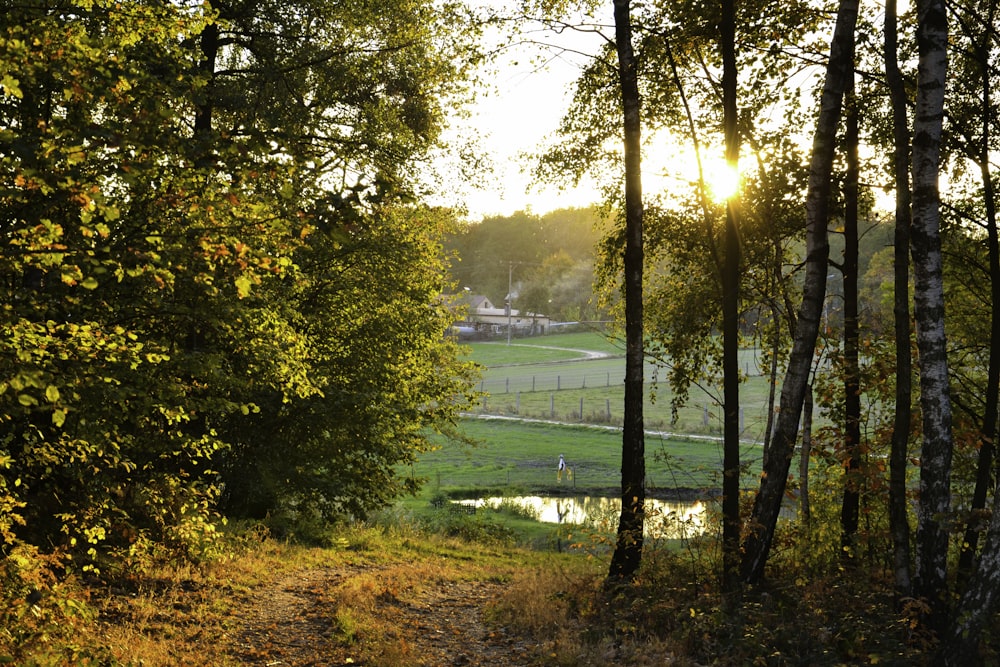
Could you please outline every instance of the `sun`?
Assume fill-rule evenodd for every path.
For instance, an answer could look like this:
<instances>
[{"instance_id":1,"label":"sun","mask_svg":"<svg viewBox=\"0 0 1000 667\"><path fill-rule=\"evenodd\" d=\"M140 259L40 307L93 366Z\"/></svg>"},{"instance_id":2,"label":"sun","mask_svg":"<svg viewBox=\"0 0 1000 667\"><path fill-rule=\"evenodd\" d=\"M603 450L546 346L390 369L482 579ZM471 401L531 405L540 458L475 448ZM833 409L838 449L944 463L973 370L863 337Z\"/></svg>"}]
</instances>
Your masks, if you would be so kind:
<instances>
[{"instance_id":1,"label":"sun","mask_svg":"<svg viewBox=\"0 0 1000 667\"><path fill-rule=\"evenodd\" d=\"M724 202L733 198L739 191L741 179L738 165L732 165L723 159L709 160L709 164L703 164L704 177L709 194L716 202Z\"/></svg>"},{"instance_id":2,"label":"sun","mask_svg":"<svg viewBox=\"0 0 1000 667\"><path fill-rule=\"evenodd\" d=\"M657 136L647 144L643 157L644 191L666 193L681 187L697 187L699 180L699 158L700 154L701 177L705 185L706 195L714 202L723 203L735 196L740 189L741 177L738 165L731 165L725 160L722 147L714 145L702 146L698 155L690 145L682 145L668 137Z\"/></svg>"}]
</instances>

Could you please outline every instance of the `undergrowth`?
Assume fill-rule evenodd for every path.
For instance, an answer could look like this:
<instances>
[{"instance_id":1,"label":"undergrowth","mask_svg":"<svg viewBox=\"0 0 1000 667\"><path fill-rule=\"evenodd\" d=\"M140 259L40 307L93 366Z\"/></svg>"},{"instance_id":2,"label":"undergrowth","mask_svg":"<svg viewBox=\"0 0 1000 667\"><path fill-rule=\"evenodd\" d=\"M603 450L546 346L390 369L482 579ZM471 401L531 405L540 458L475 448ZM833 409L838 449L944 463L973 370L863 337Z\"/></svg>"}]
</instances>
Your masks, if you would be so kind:
<instances>
[{"instance_id":1,"label":"undergrowth","mask_svg":"<svg viewBox=\"0 0 1000 667\"><path fill-rule=\"evenodd\" d=\"M370 664L421 664L392 626L391 610L420 591L427 581L466 581L473 577L503 583L502 593L487 603L484 617L498 631L524 638L525 660L537 665L818 665L926 665L936 641L919 630L920 605L914 601L898 607L886 568L862 558L847 564L836 559L836 535L815 534L792 522L780 529L765 585L744 591L740 604L724 612L718 585L720 556L712 536L685 541L683 548L649 540L640 572L629 585L609 587L605 580L608 552L607 537L581 530L571 554L518 549L489 513L468 514L443 510L432 521L414 522L402 514L385 514L377 524L328 529L323 546L307 546L276 539L262 526L242 526L226 534L227 555L196 563L145 563L131 571L107 572L100 578L80 579L58 557L27 554L5 559L0 655L5 662L21 665L177 665L224 666L242 664L235 647L257 592L289 573L327 567L352 574L334 589L319 591L333 640L358 652ZM982 645L985 662L998 658L995 628Z\"/></svg>"}]
</instances>

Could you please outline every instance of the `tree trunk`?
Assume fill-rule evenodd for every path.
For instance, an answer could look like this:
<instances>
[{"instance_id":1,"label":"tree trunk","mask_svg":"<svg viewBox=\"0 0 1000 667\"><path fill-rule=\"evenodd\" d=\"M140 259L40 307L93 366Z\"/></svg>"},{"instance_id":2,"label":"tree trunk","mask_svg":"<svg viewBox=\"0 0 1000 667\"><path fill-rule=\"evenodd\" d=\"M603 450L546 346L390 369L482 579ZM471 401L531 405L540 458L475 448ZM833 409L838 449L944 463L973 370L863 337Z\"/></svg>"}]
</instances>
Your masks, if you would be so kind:
<instances>
[{"instance_id":1,"label":"tree trunk","mask_svg":"<svg viewBox=\"0 0 1000 667\"><path fill-rule=\"evenodd\" d=\"M859 348L858 307L858 242L859 117L852 74L846 116L845 148L847 165L845 186L844 253L843 263L844 297L844 389L845 411L844 435L845 473L841 513L841 536L842 556L847 560L853 559L860 514L861 467L862 451L860 426L861 420Z\"/></svg>"},{"instance_id":2,"label":"tree trunk","mask_svg":"<svg viewBox=\"0 0 1000 667\"><path fill-rule=\"evenodd\" d=\"M782 387L778 423L756 497L743 547L742 575L745 582L752 584L762 579L782 503L817 336L825 293L829 246L827 235L828 209L836 136L845 90L853 70L855 29L858 13L858 0L841 0L822 94L820 115L814 135L806 207L807 223L806 266L802 300L796 325L792 349Z\"/></svg>"},{"instance_id":3,"label":"tree trunk","mask_svg":"<svg viewBox=\"0 0 1000 667\"><path fill-rule=\"evenodd\" d=\"M643 544L645 478L643 402L644 398L643 373L644 356L643 339L643 210L640 165L640 132L639 97L636 65L632 48L629 0L613 0L622 105L624 114L625 208L626 234L624 260L624 279L626 358L622 460L621 499L622 503L616 546L610 565L609 581L623 581L631 579L640 567Z\"/></svg>"},{"instance_id":4,"label":"tree trunk","mask_svg":"<svg viewBox=\"0 0 1000 667\"><path fill-rule=\"evenodd\" d=\"M923 423L916 551L917 563L916 593L930 604L932 626L940 628L946 617L947 553L949 534L945 518L950 510L950 485L952 454L951 411L945 330L938 184L947 56L947 16L943 0L918 0L917 42L919 51L917 93L913 134L912 171L913 200L912 209L911 252L915 277L914 310L919 361Z\"/></svg>"},{"instance_id":5,"label":"tree trunk","mask_svg":"<svg viewBox=\"0 0 1000 667\"><path fill-rule=\"evenodd\" d=\"M724 400L723 523L723 563L722 590L725 606L730 609L736 608L740 595L739 564L739 543L741 528L739 506L740 478L739 365L738 361L740 248L738 234L738 191L727 201L722 284L723 288L723 347ZM739 142L737 108L737 77L735 47L735 0L722 0L722 19L719 26L723 66L722 86L723 90L725 151L727 166L736 171L739 155Z\"/></svg>"},{"instance_id":6,"label":"tree trunk","mask_svg":"<svg viewBox=\"0 0 1000 667\"><path fill-rule=\"evenodd\" d=\"M994 494L991 519L984 546L974 575L961 598L939 652L940 662L946 665L969 665L978 663L977 647L979 636L986 623L991 619L1000 595L1000 495L993 488ZM983 127L981 164L989 234L990 269L992 284L992 304L990 372L982 435L982 448L990 447L991 460L996 428L997 395L989 392L997 388L993 385L997 360L996 355L1000 337L997 332L1000 276L998 276L997 238L995 192L989 167L988 152L991 125L993 118L987 58L990 37L986 35L980 56L983 67ZM981 477L988 483L989 471L984 475L984 468L992 467L984 461L985 457L981 449L974 502L978 499ZM995 26L997 2L990 1L985 26ZM968 553L974 552L976 542L972 542Z\"/></svg>"},{"instance_id":7,"label":"tree trunk","mask_svg":"<svg viewBox=\"0 0 1000 667\"><path fill-rule=\"evenodd\" d=\"M775 404L778 367L778 356L780 352L780 330L778 324L779 316L778 309L772 304L771 311L774 327L771 340L771 355L768 373L769 382L767 404L766 402L767 415L763 437L762 456L762 466L766 466L771 442L775 419Z\"/></svg>"},{"instance_id":8,"label":"tree trunk","mask_svg":"<svg viewBox=\"0 0 1000 667\"><path fill-rule=\"evenodd\" d=\"M802 442L800 456L800 480L799 509L800 521L807 526L811 523L811 513L809 501L809 464L811 452L812 418L814 405L813 400L813 390L811 384L806 386L802 423Z\"/></svg>"},{"instance_id":9,"label":"tree trunk","mask_svg":"<svg viewBox=\"0 0 1000 667\"><path fill-rule=\"evenodd\" d=\"M981 72L982 93L981 130L980 145L977 157L984 191L991 291L991 328L989 360L976 480L971 507L973 515L967 527L958 566L960 578L964 581L972 571L979 535L977 514L986 507L987 496L992 489L992 477L1000 393L1000 242L997 228L995 190L990 169L991 130L993 121L992 105L992 88L990 76L990 56L991 34L985 31L981 42L974 53ZM996 0L992 0L983 25L993 26L996 16Z\"/></svg>"},{"instance_id":10,"label":"tree trunk","mask_svg":"<svg viewBox=\"0 0 1000 667\"><path fill-rule=\"evenodd\" d=\"M885 68L893 115L894 153L893 166L896 196L894 239L894 318L896 373L895 409L890 457L889 504L890 531L893 539L893 558L895 583L898 597L909 596L912 591L910 532L907 503L906 473L908 462L908 448L911 423L912 393L911 379L912 373L909 296L909 270L910 204L909 163L910 139L907 117L907 98L903 80L898 67L898 49L896 0L886 0L884 32L885 38Z\"/></svg>"},{"instance_id":11,"label":"tree trunk","mask_svg":"<svg viewBox=\"0 0 1000 667\"><path fill-rule=\"evenodd\" d=\"M220 47L219 40L219 29L218 24L213 22L205 26L201 33L199 46L201 53L201 59L198 66L201 74L207 78L206 89L203 93L203 98L197 105L194 121L194 132L195 140L198 144L199 153L203 156L211 155L215 147L212 134L213 126L214 102L213 98L216 67Z\"/></svg>"}]
</instances>

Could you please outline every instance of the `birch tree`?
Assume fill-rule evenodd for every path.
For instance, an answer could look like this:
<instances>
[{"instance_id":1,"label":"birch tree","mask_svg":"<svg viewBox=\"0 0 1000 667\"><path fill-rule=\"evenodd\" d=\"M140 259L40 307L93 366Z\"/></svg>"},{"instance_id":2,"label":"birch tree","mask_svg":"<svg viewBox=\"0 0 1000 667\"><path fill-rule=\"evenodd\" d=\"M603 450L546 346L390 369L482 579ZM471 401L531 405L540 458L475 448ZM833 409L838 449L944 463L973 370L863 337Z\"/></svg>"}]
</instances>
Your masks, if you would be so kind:
<instances>
[{"instance_id":1,"label":"birch tree","mask_svg":"<svg viewBox=\"0 0 1000 667\"><path fill-rule=\"evenodd\" d=\"M829 247L827 228L833 162L836 145L836 133L841 114L844 95L853 72L855 33L858 11L858 0L842 0L839 7L821 99L821 109L814 134L806 205L807 225L806 262L803 296L798 315L793 344L782 386L779 417L749 521L749 530L743 544L742 577L748 583L757 583L762 577L773 539L793 453L819 327L825 293Z\"/></svg>"},{"instance_id":2,"label":"birch tree","mask_svg":"<svg viewBox=\"0 0 1000 667\"><path fill-rule=\"evenodd\" d=\"M938 184L947 68L948 21L943 0L919 0L916 5L918 14L917 39L919 52L917 94L913 127L912 162L912 210L911 251L914 273L914 311L919 362L920 401L922 411L923 439L921 450L920 487L916 541L916 592L930 603L932 625L940 625L946 614L948 528L944 520L950 509L952 449L951 410L944 317L944 301L940 230L940 196Z\"/></svg>"}]
</instances>

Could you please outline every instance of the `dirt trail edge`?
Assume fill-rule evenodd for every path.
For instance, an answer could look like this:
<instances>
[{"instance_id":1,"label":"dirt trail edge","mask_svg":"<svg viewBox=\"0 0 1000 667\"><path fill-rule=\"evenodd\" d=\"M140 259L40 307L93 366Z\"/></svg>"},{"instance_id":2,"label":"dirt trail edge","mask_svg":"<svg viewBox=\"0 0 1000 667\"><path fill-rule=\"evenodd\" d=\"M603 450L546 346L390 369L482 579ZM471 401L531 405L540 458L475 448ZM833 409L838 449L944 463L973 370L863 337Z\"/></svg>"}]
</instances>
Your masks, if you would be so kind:
<instances>
[{"instance_id":1,"label":"dirt trail edge","mask_svg":"<svg viewBox=\"0 0 1000 667\"><path fill-rule=\"evenodd\" d=\"M229 654L241 664L273 667L347 665L473 666L482 665L507 667L532 665L533 644L508 635L504 629L488 627L483 618L484 607L499 594L504 584L477 580L430 579L401 595L393 594L385 579L392 576L389 568L352 565L331 567L312 567L288 574L248 595L243 627L237 630ZM374 617L382 635L376 640L378 655L371 655L372 643L351 628L355 612L338 601L359 598L354 593L341 594L375 579L385 587L363 612Z\"/></svg>"}]
</instances>

